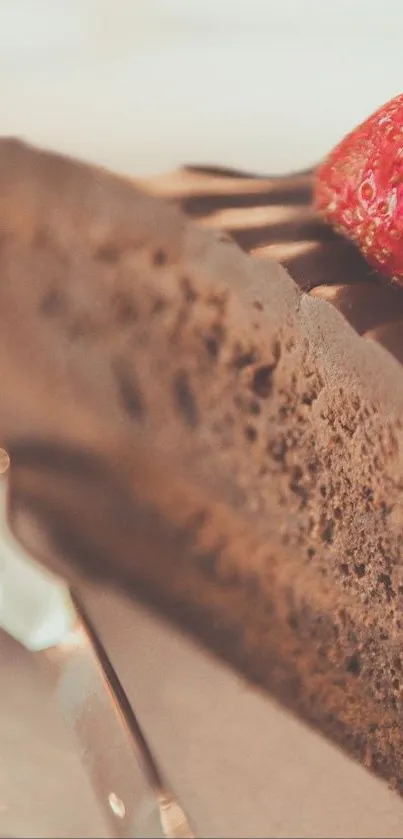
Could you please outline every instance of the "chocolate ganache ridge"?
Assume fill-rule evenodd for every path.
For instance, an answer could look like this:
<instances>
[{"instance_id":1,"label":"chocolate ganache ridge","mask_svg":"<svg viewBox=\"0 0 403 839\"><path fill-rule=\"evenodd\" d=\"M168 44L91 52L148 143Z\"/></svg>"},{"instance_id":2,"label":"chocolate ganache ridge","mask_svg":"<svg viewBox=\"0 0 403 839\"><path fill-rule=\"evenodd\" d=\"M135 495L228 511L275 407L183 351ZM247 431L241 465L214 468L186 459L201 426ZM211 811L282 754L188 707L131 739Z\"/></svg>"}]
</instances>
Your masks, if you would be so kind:
<instances>
[{"instance_id":1,"label":"chocolate ganache ridge","mask_svg":"<svg viewBox=\"0 0 403 839\"><path fill-rule=\"evenodd\" d=\"M204 166L187 166L175 173L152 181L157 191L179 204L183 211L200 225L222 230L234 239L242 249L262 259L269 258L277 260L285 267L302 290L331 303L339 310L360 335L377 340L403 364L403 291L389 283L365 261L355 246L332 230L313 209L314 169L290 175L267 177L222 167Z\"/></svg>"}]
</instances>

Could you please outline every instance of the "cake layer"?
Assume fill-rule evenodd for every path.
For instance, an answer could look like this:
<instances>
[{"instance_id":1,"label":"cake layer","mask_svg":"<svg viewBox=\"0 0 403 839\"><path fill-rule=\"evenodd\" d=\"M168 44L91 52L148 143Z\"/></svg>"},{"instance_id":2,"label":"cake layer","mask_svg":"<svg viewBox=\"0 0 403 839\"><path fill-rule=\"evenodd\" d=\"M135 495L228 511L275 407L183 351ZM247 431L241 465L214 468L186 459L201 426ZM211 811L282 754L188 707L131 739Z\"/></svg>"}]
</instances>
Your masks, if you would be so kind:
<instances>
[{"instance_id":1,"label":"cake layer","mask_svg":"<svg viewBox=\"0 0 403 839\"><path fill-rule=\"evenodd\" d=\"M14 531L35 556L76 580L83 574L118 585L133 596L142 596L355 755L403 789L403 736L401 725L403 598L402 538L403 394L401 365L379 343L363 339L328 301L304 292L277 262L249 257L228 236L192 225L178 209L107 173L9 141L0 141L0 374L2 385L0 444L11 453L10 517ZM233 195L239 180L219 176L209 188L217 194ZM310 178L306 175L298 180L301 203L308 201ZM258 193L262 182L250 178L249 192Z\"/></svg>"}]
</instances>

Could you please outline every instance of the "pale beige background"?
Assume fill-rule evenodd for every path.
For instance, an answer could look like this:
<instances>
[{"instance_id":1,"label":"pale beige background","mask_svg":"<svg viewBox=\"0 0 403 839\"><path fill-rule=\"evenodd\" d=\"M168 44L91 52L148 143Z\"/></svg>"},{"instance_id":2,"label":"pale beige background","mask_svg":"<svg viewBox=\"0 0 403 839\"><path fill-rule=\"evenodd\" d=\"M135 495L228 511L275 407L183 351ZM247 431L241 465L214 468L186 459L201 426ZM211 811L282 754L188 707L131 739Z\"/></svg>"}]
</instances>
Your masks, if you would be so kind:
<instances>
[{"instance_id":1,"label":"pale beige background","mask_svg":"<svg viewBox=\"0 0 403 839\"><path fill-rule=\"evenodd\" d=\"M341 0L329 6L321 0L92 0L0 0L0 130L133 173L156 172L186 160L226 163L268 172L308 165L322 155L337 138L372 109L403 88L401 49L403 9L400 1ZM140 609L98 594L90 598L97 621L149 738L172 783L192 815L200 836L319 837L398 837L403 835L403 802L369 774L185 640ZM103 824L57 707L32 659L10 640L0 634L0 832L29 837L103 836Z\"/></svg>"},{"instance_id":2,"label":"pale beige background","mask_svg":"<svg viewBox=\"0 0 403 839\"><path fill-rule=\"evenodd\" d=\"M265 170L302 166L315 160L355 122L402 89L401 33L403 26L403 8L400 0L338 0L337 4L316 0L0 0L0 103L1 131L21 134L54 147L76 152L131 172L155 171L186 159L219 160Z\"/></svg>"}]
</instances>

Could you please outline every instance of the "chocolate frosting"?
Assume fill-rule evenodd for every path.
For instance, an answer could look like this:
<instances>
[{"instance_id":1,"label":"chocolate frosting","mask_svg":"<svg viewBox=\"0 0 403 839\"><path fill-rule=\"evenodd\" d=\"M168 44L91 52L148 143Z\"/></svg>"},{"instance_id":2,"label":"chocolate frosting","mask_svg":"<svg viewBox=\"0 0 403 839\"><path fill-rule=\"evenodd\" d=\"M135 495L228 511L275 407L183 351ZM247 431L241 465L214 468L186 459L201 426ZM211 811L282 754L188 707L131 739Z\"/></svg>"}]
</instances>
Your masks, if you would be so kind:
<instances>
[{"instance_id":1,"label":"chocolate frosting","mask_svg":"<svg viewBox=\"0 0 403 839\"><path fill-rule=\"evenodd\" d=\"M169 197L178 202L184 211L199 223L224 230L245 250L261 258L274 258L284 265L302 290L331 302L360 334L378 341L403 364L403 290L394 286L368 265L355 246L336 233L320 219L313 209L314 170L308 171L289 176L270 177L253 175L226 168L189 166L172 176L166 183L160 178L155 181Z\"/></svg>"}]
</instances>

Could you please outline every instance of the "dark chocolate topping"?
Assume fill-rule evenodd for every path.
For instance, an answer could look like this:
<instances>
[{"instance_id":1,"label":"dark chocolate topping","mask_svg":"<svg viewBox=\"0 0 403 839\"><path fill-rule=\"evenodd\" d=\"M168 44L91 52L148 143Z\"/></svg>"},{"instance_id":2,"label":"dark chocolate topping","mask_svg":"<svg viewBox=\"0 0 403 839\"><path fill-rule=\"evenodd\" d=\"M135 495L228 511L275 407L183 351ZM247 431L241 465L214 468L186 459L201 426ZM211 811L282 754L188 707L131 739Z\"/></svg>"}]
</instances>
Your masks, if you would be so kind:
<instances>
[{"instance_id":1,"label":"dark chocolate topping","mask_svg":"<svg viewBox=\"0 0 403 839\"><path fill-rule=\"evenodd\" d=\"M395 287L369 266L355 247L330 229L312 210L313 170L289 176L262 177L219 167L188 166L179 173L177 195L173 178L167 195L176 200L187 214L203 225L220 228L232 236L243 249L261 258L270 257L282 263L303 290L329 301L339 310L359 333L377 340L403 363L403 290Z\"/></svg>"}]
</instances>

